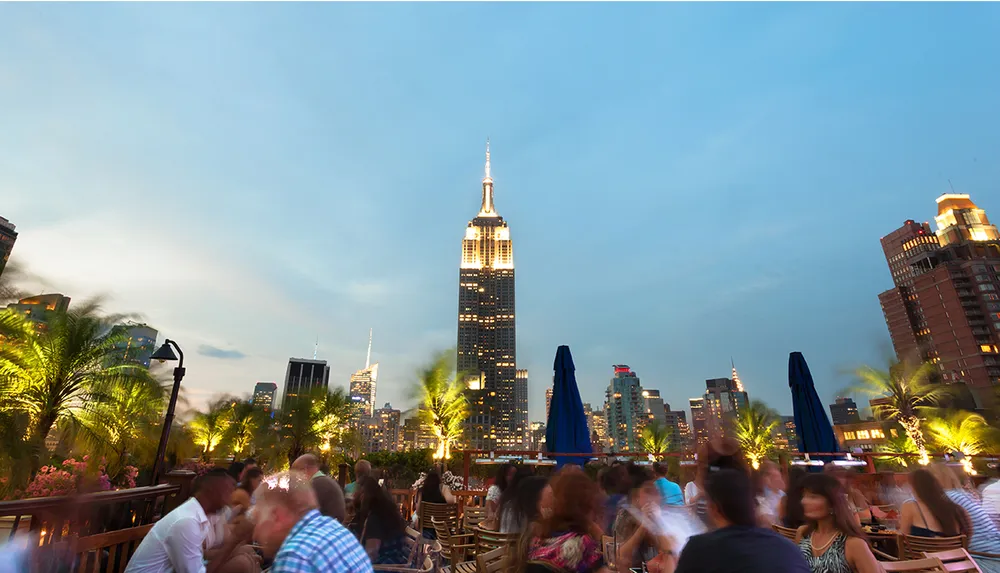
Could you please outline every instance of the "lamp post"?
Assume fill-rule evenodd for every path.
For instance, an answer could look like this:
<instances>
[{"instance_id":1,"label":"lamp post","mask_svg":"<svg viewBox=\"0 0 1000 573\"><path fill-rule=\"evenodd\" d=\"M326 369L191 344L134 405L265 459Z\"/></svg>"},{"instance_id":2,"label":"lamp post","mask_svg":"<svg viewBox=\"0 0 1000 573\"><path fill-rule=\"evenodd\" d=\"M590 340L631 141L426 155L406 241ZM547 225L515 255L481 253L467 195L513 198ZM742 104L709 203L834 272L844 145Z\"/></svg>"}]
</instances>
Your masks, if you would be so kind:
<instances>
[{"instance_id":1,"label":"lamp post","mask_svg":"<svg viewBox=\"0 0 1000 573\"><path fill-rule=\"evenodd\" d=\"M168 439L174 416L174 412L181 381L185 373L183 365L184 355L178 344L168 338L161 347L150 358L162 362L179 360L178 366L173 369L173 376L174 380L170 398L165 416L154 464L151 485L157 485L164 461Z\"/></svg>"}]
</instances>

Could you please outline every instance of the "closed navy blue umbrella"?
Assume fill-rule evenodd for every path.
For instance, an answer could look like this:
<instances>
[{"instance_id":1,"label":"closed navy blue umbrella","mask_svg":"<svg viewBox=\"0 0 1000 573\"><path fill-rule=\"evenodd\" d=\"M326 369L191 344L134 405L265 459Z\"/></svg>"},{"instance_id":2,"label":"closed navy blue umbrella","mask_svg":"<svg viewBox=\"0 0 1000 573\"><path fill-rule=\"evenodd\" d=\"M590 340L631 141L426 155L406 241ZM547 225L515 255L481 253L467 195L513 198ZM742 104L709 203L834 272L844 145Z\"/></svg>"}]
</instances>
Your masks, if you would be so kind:
<instances>
[{"instance_id":1,"label":"closed navy blue umbrella","mask_svg":"<svg viewBox=\"0 0 1000 573\"><path fill-rule=\"evenodd\" d=\"M584 414L582 402L575 377L575 368L569 347L564 345L558 347L554 363L553 393L546 428L546 448L549 453L591 453L592 449L587 421ZM557 468L569 463L584 465L587 461L587 457L571 457L557 456Z\"/></svg>"},{"instance_id":2,"label":"closed navy blue umbrella","mask_svg":"<svg viewBox=\"0 0 1000 573\"><path fill-rule=\"evenodd\" d=\"M817 394L809 368L801 352L791 352L789 360L788 375L789 379L799 451L803 453L839 453L840 449L825 409Z\"/></svg>"}]
</instances>

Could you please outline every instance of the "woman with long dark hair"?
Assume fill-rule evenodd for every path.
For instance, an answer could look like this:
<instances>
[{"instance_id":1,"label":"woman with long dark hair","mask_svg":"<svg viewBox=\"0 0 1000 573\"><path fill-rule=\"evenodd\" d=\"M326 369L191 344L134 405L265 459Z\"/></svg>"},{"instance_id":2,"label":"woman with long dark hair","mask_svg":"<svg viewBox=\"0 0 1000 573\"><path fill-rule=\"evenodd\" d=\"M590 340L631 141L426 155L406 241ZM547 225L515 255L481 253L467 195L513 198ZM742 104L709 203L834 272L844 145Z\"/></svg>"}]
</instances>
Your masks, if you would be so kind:
<instances>
[{"instance_id":1,"label":"woman with long dark hair","mask_svg":"<svg viewBox=\"0 0 1000 573\"><path fill-rule=\"evenodd\" d=\"M496 473L494 483L487 489L486 504L486 509L487 513L486 518L487 523L495 523L498 518L499 508L501 496L508 487L515 474L516 469L514 464L508 462L501 464Z\"/></svg>"},{"instance_id":2,"label":"woman with long dark hair","mask_svg":"<svg viewBox=\"0 0 1000 573\"><path fill-rule=\"evenodd\" d=\"M976 553L1000 554L1000 533L996 525L983 509L981 504L963 488L962 480L955 469L941 462L930 465L930 471L944 490L946 496L964 510L970 519L971 529L968 544L968 551ZM978 566L986 573L1000 573L1000 559L979 555L973 555Z\"/></svg>"},{"instance_id":3,"label":"woman with long dark hair","mask_svg":"<svg viewBox=\"0 0 1000 573\"><path fill-rule=\"evenodd\" d=\"M802 481L802 503L806 524L799 528L797 538L801 552L814 573L880 573L881 569L866 541L855 513L849 505L845 489L840 480L826 472L826 474L809 474Z\"/></svg>"},{"instance_id":4,"label":"woman with long dark hair","mask_svg":"<svg viewBox=\"0 0 1000 573\"><path fill-rule=\"evenodd\" d=\"M965 510L950 500L937 480L929 470L921 468L909 473L908 480L916 498L903 502L900 517L900 532L907 535L926 537L950 537L960 535L971 535L971 522Z\"/></svg>"},{"instance_id":5,"label":"woman with long dark hair","mask_svg":"<svg viewBox=\"0 0 1000 573\"><path fill-rule=\"evenodd\" d=\"M796 466L792 466L788 472L788 476L786 494L779 503L779 516L781 525L787 528L797 529L806 523L802 507L802 493L803 495L802 482L808 473L805 470Z\"/></svg>"},{"instance_id":6,"label":"woman with long dark hair","mask_svg":"<svg viewBox=\"0 0 1000 573\"><path fill-rule=\"evenodd\" d=\"M361 529L360 542L368 554L373 564L405 564L410 556L405 543L405 523L388 491L381 487L375 479L369 476L361 477L355 492L355 499L358 506L358 521Z\"/></svg>"},{"instance_id":7,"label":"woman with long dark hair","mask_svg":"<svg viewBox=\"0 0 1000 573\"><path fill-rule=\"evenodd\" d=\"M526 523L521 523L517 514L516 503L520 484L532 476L531 470L526 466L521 465L517 467L506 488L501 495L498 503L495 524L496 529L502 533L508 533L522 531Z\"/></svg>"},{"instance_id":8,"label":"woman with long dark hair","mask_svg":"<svg viewBox=\"0 0 1000 573\"><path fill-rule=\"evenodd\" d=\"M244 471L243 478L234 491L231 498L231 505L239 512L245 512L256 503L255 494L257 489L263 482L263 471L257 467L252 467Z\"/></svg>"}]
</instances>

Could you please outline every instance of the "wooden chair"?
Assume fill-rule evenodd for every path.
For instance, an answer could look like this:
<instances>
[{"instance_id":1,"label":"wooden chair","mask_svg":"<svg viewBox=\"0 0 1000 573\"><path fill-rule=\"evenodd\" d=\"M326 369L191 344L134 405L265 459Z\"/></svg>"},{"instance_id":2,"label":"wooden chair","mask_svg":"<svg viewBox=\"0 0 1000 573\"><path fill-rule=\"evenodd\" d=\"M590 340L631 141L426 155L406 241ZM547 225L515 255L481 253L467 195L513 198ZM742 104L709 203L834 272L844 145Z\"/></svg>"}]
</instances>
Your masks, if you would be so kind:
<instances>
[{"instance_id":1,"label":"wooden chair","mask_svg":"<svg viewBox=\"0 0 1000 573\"><path fill-rule=\"evenodd\" d=\"M422 534L425 530L432 529L432 517L444 521L452 520L457 522L458 514L458 506L455 504L444 504L425 502L421 501L419 505L418 520L418 529Z\"/></svg>"},{"instance_id":2,"label":"wooden chair","mask_svg":"<svg viewBox=\"0 0 1000 573\"><path fill-rule=\"evenodd\" d=\"M520 533L508 533L506 534L482 528L475 528L475 553L478 555L500 548L509 548L516 544L519 537Z\"/></svg>"},{"instance_id":3,"label":"wooden chair","mask_svg":"<svg viewBox=\"0 0 1000 573\"><path fill-rule=\"evenodd\" d=\"M413 568L404 566L384 565L377 565L373 566L375 571L380 571L398 573L433 573L434 569L434 565L432 560L429 556L425 556L419 568Z\"/></svg>"},{"instance_id":4,"label":"wooden chair","mask_svg":"<svg viewBox=\"0 0 1000 573\"><path fill-rule=\"evenodd\" d=\"M146 525L82 537L75 540L73 552L76 556L77 573L123 573L128 561L144 537L152 529L153 524Z\"/></svg>"},{"instance_id":5,"label":"wooden chair","mask_svg":"<svg viewBox=\"0 0 1000 573\"><path fill-rule=\"evenodd\" d=\"M953 550L934 552L925 552L924 555L928 558L936 558L941 560L947 570L952 573L963 573L967 572L982 573L982 571L969 553L964 549L953 549Z\"/></svg>"},{"instance_id":6,"label":"wooden chair","mask_svg":"<svg viewBox=\"0 0 1000 573\"><path fill-rule=\"evenodd\" d=\"M908 535L902 535L902 547L901 556L906 559L920 559L924 557L924 553L931 552L931 553L966 548L968 540L966 536L963 535L951 537L937 537L933 538Z\"/></svg>"},{"instance_id":7,"label":"wooden chair","mask_svg":"<svg viewBox=\"0 0 1000 573\"><path fill-rule=\"evenodd\" d=\"M501 573L509 568L507 562L508 549L504 547L500 547L491 551L476 555L476 561L478 568L478 573Z\"/></svg>"},{"instance_id":8,"label":"wooden chair","mask_svg":"<svg viewBox=\"0 0 1000 573\"><path fill-rule=\"evenodd\" d=\"M431 522L437 535L437 540L440 544L442 548L441 554L445 556L450 562L452 570L457 570L457 566L465 562L468 551L475 548L475 544L467 542L474 535L470 533L457 533L455 527L457 519L453 518L444 520L440 520L435 517L431 517ZM474 571L474 562L472 568Z\"/></svg>"},{"instance_id":9,"label":"wooden chair","mask_svg":"<svg viewBox=\"0 0 1000 573\"><path fill-rule=\"evenodd\" d=\"M947 570L941 560L936 558L925 558L921 559L891 562L881 562L882 570L888 573L911 572L947 573Z\"/></svg>"},{"instance_id":10,"label":"wooden chair","mask_svg":"<svg viewBox=\"0 0 1000 573\"><path fill-rule=\"evenodd\" d=\"M615 543L614 537L605 535L602 538L602 542L601 546L604 557L605 563L611 571L616 571L616 557L617 549Z\"/></svg>"},{"instance_id":11,"label":"wooden chair","mask_svg":"<svg viewBox=\"0 0 1000 573\"><path fill-rule=\"evenodd\" d=\"M466 506L464 509L462 521L463 525L463 530L467 532L472 531L474 527L479 527L486 518L486 507L472 507Z\"/></svg>"},{"instance_id":12,"label":"wooden chair","mask_svg":"<svg viewBox=\"0 0 1000 573\"><path fill-rule=\"evenodd\" d=\"M778 525L774 524L776 525L772 525L772 529L784 537L793 541L795 541L797 534L797 529L793 528L789 528Z\"/></svg>"}]
</instances>

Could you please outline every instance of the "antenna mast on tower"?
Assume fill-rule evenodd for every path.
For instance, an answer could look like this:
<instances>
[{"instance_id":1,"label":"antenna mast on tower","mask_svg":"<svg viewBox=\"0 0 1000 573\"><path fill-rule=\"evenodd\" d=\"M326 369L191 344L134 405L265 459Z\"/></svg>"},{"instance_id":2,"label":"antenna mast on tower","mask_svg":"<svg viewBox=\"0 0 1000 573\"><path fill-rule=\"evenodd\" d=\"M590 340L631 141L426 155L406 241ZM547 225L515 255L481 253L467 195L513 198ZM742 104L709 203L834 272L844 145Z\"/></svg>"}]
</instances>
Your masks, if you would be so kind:
<instances>
[{"instance_id":1,"label":"antenna mast on tower","mask_svg":"<svg viewBox=\"0 0 1000 573\"><path fill-rule=\"evenodd\" d=\"M365 368L366 370L370 368L370 363L372 343L372 329L370 328L368 349L367 353L366 364Z\"/></svg>"}]
</instances>

